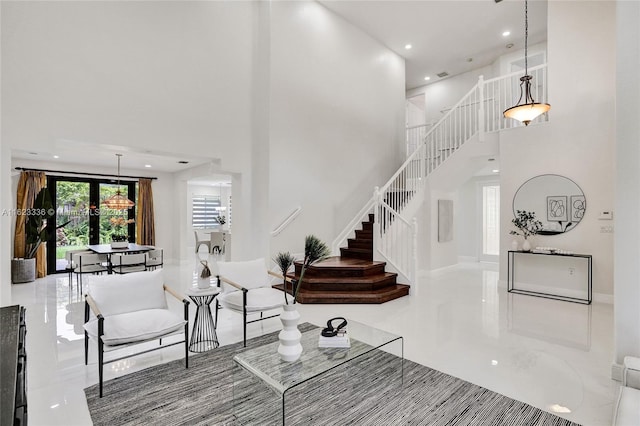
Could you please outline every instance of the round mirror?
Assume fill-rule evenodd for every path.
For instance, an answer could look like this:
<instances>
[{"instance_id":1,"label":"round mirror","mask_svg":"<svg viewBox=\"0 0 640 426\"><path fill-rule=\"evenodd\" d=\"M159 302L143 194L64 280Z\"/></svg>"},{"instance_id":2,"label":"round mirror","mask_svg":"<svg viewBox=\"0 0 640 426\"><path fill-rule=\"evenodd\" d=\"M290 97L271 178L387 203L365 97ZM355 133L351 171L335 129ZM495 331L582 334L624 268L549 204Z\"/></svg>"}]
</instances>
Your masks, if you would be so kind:
<instances>
[{"instance_id":1,"label":"round mirror","mask_svg":"<svg viewBox=\"0 0 640 426\"><path fill-rule=\"evenodd\" d=\"M586 202L584 194L578 185L570 179L559 175L548 174L534 177L523 183L514 196L513 205L514 217L517 210L522 210L535 213L535 217L542 222L543 228L539 235L553 235L566 232L574 228L582 219L586 210Z\"/></svg>"}]
</instances>

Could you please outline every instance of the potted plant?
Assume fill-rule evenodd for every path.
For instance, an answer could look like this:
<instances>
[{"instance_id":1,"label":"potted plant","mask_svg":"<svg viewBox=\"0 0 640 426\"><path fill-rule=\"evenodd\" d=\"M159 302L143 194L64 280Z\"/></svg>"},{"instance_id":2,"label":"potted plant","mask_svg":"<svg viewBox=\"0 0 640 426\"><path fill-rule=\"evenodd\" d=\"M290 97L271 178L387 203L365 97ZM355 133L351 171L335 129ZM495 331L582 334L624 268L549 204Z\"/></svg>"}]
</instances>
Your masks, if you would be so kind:
<instances>
[{"instance_id":1,"label":"potted plant","mask_svg":"<svg viewBox=\"0 0 640 426\"><path fill-rule=\"evenodd\" d=\"M128 248L128 237L127 233L128 225L135 222L133 219L126 219L121 216L117 217L113 217L109 219L110 223L114 230L111 236L111 248Z\"/></svg>"},{"instance_id":2,"label":"potted plant","mask_svg":"<svg viewBox=\"0 0 640 426\"><path fill-rule=\"evenodd\" d=\"M25 250L24 259L12 259L12 283L22 283L35 281L36 276L36 262L35 258L38 250L41 244L49 239L49 234L47 231L47 220L52 218L55 213L49 192L46 188L42 188L36 196L32 208L26 210L25 233ZM65 223L57 228L64 227Z\"/></svg>"},{"instance_id":3,"label":"potted plant","mask_svg":"<svg viewBox=\"0 0 640 426\"><path fill-rule=\"evenodd\" d=\"M221 227L223 229L226 222L226 217L223 215L215 217L215 219Z\"/></svg>"},{"instance_id":4,"label":"potted plant","mask_svg":"<svg viewBox=\"0 0 640 426\"><path fill-rule=\"evenodd\" d=\"M536 235L543 227L542 222L536 219L535 212L530 212L522 210L516 210L516 217L512 221L513 224L518 230L511 230L510 235L518 235L524 237L523 251L531 251L531 246L528 240L528 236Z\"/></svg>"}]
</instances>

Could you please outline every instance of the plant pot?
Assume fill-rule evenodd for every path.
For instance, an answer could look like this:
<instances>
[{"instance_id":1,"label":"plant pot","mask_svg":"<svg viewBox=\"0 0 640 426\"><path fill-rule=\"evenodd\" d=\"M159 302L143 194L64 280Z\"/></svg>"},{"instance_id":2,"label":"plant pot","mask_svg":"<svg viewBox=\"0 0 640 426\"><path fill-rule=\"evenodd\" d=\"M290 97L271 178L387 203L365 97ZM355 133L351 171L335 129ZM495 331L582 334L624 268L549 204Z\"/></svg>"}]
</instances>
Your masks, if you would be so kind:
<instances>
[{"instance_id":1,"label":"plant pot","mask_svg":"<svg viewBox=\"0 0 640 426\"><path fill-rule=\"evenodd\" d=\"M295 362L300 358L302 351L301 338L301 334L297 327L300 317L295 304L285 304L283 307L283 311L280 317L284 329L279 333L279 340L278 353L282 361L289 362Z\"/></svg>"},{"instance_id":2,"label":"plant pot","mask_svg":"<svg viewBox=\"0 0 640 426\"><path fill-rule=\"evenodd\" d=\"M12 259L11 264L11 271L12 283L24 283L31 282L35 281L36 277L36 261L34 257L30 259Z\"/></svg>"},{"instance_id":3,"label":"plant pot","mask_svg":"<svg viewBox=\"0 0 640 426\"><path fill-rule=\"evenodd\" d=\"M199 276L197 285L199 289L208 289L211 285L211 278L209 277L204 278L200 277Z\"/></svg>"},{"instance_id":4,"label":"plant pot","mask_svg":"<svg viewBox=\"0 0 640 426\"><path fill-rule=\"evenodd\" d=\"M528 252L531 251L531 245L528 239L525 239L522 246L522 251Z\"/></svg>"},{"instance_id":5,"label":"plant pot","mask_svg":"<svg viewBox=\"0 0 640 426\"><path fill-rule=\"evenodd\" d=\"M112 242L111 243L111 248L115 249L119 249L128 248L129 241L114 241Z\"/></svg>"}]
</instances>

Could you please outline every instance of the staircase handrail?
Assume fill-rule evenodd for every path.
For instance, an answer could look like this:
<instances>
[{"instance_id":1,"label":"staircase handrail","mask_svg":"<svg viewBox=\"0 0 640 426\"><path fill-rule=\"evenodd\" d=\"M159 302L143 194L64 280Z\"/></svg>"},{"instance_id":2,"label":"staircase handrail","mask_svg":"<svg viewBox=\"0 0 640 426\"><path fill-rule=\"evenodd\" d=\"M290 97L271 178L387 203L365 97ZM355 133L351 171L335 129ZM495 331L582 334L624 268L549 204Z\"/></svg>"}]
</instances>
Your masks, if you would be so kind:
<instances>
[{"instance_id":1,"label":"staircase handrail","mask_svg":"<svg viewBox=\"0 0 640 426\"><path fill-rule=\"evenodd\" d=\"M335 254L339 253L340 244L353 232L353 230L361 221L365 214L372 211L377 201L375 196L372 196L351 221L347 225L340 234L336 237L332 243L332 252Z\"/></svg>"},{"instance_id":2,"label":"staircase handrail","mask_svg":"<svg viewBox=\"0 0 640 426\"><path fill-rule=\"evenodd\" d=\"M271 230L271 235L272 237L276 236L284 230L284 228L288 226L299 214L302 209L302 207L301 206L297 206L281 223L281 224L272 231Z\"/></svg>"}]
</instances>

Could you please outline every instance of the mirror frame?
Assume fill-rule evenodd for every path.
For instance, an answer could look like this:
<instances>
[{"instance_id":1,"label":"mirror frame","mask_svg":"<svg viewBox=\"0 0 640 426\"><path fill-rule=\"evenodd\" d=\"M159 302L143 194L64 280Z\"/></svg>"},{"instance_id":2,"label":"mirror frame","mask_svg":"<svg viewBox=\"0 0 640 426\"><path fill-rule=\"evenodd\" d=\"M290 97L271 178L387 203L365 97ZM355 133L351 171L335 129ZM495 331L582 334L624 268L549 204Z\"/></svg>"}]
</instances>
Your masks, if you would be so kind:
<instances>
[{"instance_id":1,"label":"mirror frame","mask_svg":"<svg viewBox=\"0 0 640 426\"><path fill-rule=\"evenodd\" d=\"M556 177L564 179L572 183L580 192L585 201L584 202L583 217L577 222L570 227L571 224L569 216L567 222L569 222L563 231L543 230L537 233L539 235L559 235L571 231L581 223L584 216L584 212L586 212L586 197L584 192L580 186L574 181L566 176L551 173L534 176L528 179L520 185L514 194L512 201L512 212L515 219L516 215L516 207L515 205L516 199L520 190L533 180L544 177ZM546 214L542 223L548 222ZM535 211L536 215L541 214ZM571 203L567 203L568 206ZM558 222L562 224L562 221Z\"/></svg>"}]
</instances>

